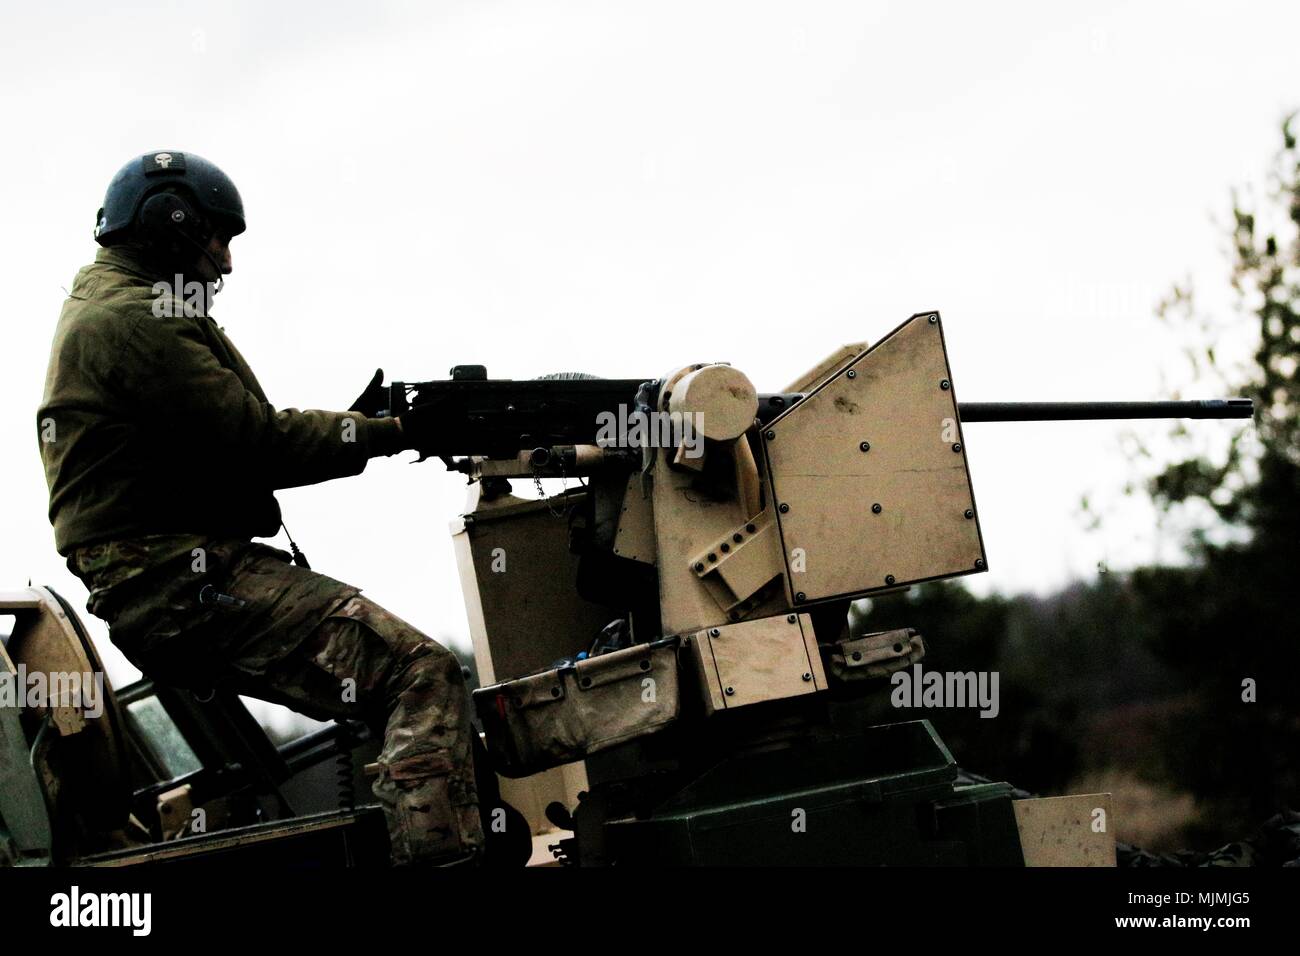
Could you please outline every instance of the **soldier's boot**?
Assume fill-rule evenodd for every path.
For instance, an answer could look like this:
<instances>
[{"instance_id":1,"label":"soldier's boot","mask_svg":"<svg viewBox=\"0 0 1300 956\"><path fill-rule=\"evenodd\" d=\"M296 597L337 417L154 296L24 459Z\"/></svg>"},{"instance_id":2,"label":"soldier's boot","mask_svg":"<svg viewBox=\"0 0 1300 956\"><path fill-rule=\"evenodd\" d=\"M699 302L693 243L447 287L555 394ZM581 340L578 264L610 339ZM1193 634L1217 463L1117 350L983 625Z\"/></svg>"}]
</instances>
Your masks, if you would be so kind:
<instances>
[{"instance_id":1,"label":"soldier's boot","mask_svg":"<svg viewBox=\"0 0 1300 956\"><path fill-rule=\"evenodd\" d=\"M393 865L441 865L464 862L478 863L482 857L483 837L475 794L472 789L466 790L464 776L446 768L448 763L434 755L422 755L387 764L380 760L381 770L372 790L383 807L388 823Z\"/></svg>"},{"instance_id":2,"label":"soldier's boot","mask_svg":"<svg viewBox=\"0 0 1300 956\"><path fill-rule=\"evenodd\" d=\"M472 748L473 734L461 665L455 655L373 604L347 613L366 599L355 597L343 611L376 631L397 653L393 668L385 673L378 691L387 713L383 745L377 760L380 772L372 788L387 817L394 865L441 863L460 857L477 859L485 844L479 813Z\"/></svg>"}]
</instances>

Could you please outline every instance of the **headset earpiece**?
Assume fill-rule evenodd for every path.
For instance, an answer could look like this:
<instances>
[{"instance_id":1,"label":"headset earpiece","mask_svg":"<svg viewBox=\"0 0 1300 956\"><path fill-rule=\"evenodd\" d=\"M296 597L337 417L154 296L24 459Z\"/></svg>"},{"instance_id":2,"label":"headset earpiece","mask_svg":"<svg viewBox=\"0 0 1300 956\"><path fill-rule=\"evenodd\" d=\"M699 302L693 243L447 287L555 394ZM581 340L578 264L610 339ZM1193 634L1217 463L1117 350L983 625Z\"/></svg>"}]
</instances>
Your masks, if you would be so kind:
<instances>
[{"instance_id":1,"label":"headset earpiece","mask_svg":"<svg viewBox=\"0 0 1300 956\"><path fill-rule=\"evenodd\" d=\"M142 204L137 217L141 233L151 241L160 243L178 239L186 239L192 242L201 242L201 221L185 198L172 191L163 191L147 197Z\"/></svg>"}]
</instances>

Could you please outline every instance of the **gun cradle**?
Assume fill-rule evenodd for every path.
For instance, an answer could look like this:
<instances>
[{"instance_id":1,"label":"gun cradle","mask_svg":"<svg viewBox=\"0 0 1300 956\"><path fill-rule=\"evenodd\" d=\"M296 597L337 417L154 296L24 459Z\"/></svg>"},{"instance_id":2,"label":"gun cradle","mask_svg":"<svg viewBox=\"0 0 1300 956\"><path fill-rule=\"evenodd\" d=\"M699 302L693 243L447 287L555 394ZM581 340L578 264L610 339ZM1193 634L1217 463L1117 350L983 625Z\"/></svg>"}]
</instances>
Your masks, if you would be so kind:
<instances>
[{"instance_id":1,"label":"gun cradle","mask_svg":"<svg viewBox=\"0 0 1300 956\"><path fill-rule=\"evenodd\" d=\"M924 653L919 638L900 652L877 652L871 668L853 668L843 614L832 614L818 635L811 607L845 608L848 600L927 580L976 572L986 564L940 322L932 313L914 316L874 346L840 350L795 384L805 394L765 425L759 424L756 391L742 372L725 365L685 365L659 380L648 410L701 421L705 438L699 454L685 457L682 447L642 447L634 458L623 448L538 449L510 459L473 459L466 472L480 478L536 474L565 454L571 471L589 476L589 486L548 502L520 499L474 482L469 511L454 528L478 668L485 687L475 695L494 755L515 775L586 757L637 735L627 716L644 710L642 732L767 702L811 696L904 666ZM537 707L520 680L568 689L567 672L600 660L591 638L611 619L627 619L634 644L674 638L674 665L683 671L683 707L673 678L671 713L657 699L640 704L634 684L604 713L578 685L544 701L548 712L571 708L574 714L539 722L504 713L524 700ZM564 727L565 741L519 740L544 726ZM836 663L829 681L825 661Z\"/></svg>"},{"instance_id":2,"label":"gun cradle","mask_svg":"<svg viewBox=\"0 0 1300 956\"><path fill-rule=\"evenodd\" d=\"M742 372L720 363L683 366L659 380L490 381L482 367L454 370L450 381L391 386L395 414L412 403L443 409L454 424L427 454L485 456L448 463L472 477L470 507L453 527L479 672L486 686L473 695L500 771L527 778L503 784L503 796L523 809L539 835L551 820L574 831L556 850L562 859L583 863L1058 863L1033 849L1069 830L1071 862L1114 862L1113 836L1080 837L1079 821L1103 808L1104 796L1072 798L1036 810L1004 783L960 784L955 762L926 720L867 727L861 689L922 659L926 642L911 628L850 637L846 615L852 600L988 569L961 421L1032 421L1098 418L1250 418L1249 401L957 403L939 314L921 312L871 346L843 346L778 394L758 394ZM510 496L506 477L579 476L589 483L550 500L532 501ZM606 428L616 411L620 429L635 416L694 426L692 432L649 429L610 444ZM807 818L808 830L791 831L791 809ZM562 811L542 812L548 800L562 801Z\"/></svg>"}]
</instances>

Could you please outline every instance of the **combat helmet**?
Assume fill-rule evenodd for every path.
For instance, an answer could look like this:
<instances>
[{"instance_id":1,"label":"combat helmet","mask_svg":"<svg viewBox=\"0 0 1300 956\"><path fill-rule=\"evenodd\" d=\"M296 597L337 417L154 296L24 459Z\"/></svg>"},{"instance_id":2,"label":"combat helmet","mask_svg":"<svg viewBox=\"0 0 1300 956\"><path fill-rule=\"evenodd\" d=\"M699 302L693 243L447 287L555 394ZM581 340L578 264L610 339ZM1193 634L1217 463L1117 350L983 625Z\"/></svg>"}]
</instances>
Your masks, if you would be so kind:
<instances>
[{"instance_id":1,"label":"combat helmet","mask_svg":"<svg viewBox=\"0 0 1300 956\"><path fill-rule=\"evenodd\" d=\"M196 154L177 151L158 151L145 154L123 165L109 184L102 208L98 211L95 232L96 242L107 247L127 240L138 241L157 250L179 251L180 244L205 247L211 236L219 232L232 237L245 231L246 225L242 200L233 182L220 168Z\"/></svg>"}]
</instances>

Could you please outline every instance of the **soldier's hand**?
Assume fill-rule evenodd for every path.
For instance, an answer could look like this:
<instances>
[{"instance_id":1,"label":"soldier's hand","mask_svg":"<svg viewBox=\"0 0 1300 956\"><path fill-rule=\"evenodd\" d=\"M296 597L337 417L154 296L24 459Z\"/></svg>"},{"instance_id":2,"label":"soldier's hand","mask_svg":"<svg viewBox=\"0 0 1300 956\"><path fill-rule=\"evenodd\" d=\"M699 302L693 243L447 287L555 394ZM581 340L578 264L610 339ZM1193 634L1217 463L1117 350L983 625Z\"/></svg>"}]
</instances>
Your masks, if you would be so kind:
<instances>
[{"instance_id":1,"label":"soldier's hand","mask_svg":"<svg viewBox=\"0 0 1300 956\"><path fill-rule=\"evenodd\" d=\"M368 417L377 417L380 411L387 409L389 404L388 389L382 384L384 375L382 368L376 370L372 379L365 389L348 410L360 412Z\"/></svg>"},{"instance_id":2,"label":"soldier's hand","mask_svg":"<svg viewBox=\"0 0 1300 956\"><path fill-rule=\"evenodd\" d=\"M438 413L434 409L417 407L406 410L397 420L407 448L414 449L429 455L434 452L434 444L437 440L441 431Z\"/></svg>"}]
</instances>

